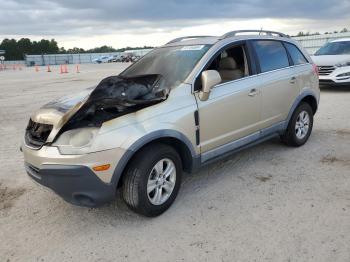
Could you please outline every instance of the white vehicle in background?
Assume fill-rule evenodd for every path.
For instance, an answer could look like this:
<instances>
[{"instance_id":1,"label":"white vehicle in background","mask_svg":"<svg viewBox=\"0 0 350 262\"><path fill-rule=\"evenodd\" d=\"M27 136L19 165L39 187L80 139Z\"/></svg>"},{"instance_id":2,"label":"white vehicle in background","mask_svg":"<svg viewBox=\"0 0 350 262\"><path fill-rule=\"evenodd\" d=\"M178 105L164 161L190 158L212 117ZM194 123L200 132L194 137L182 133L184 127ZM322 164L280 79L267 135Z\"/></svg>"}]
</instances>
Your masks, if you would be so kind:
<instances>
[{"instance_id":1,"label":"white vehicle in background","mask_svg":"<svg viewBox=\"0 0 350 262\"><path fill-rule=\"evenodd\" d=\"M108 63L112 61L113 57L109 56L102 56L98 58L92 60L94 64L95 63Z\"/></svg>"},{"instance_id":2,"label":"white vehicle in background","mask_svg":"<svg viewBox=\"0 0 350 262\"><path fill-rule=\"evenodd\" d=\"M327 43L316 52L312 59L318 67L319 73L319 78L320 84L337 86L335 85L346 85L350 86L350 38L346 38L342 39L338 39Z\"/></svg>"}]
</instances>

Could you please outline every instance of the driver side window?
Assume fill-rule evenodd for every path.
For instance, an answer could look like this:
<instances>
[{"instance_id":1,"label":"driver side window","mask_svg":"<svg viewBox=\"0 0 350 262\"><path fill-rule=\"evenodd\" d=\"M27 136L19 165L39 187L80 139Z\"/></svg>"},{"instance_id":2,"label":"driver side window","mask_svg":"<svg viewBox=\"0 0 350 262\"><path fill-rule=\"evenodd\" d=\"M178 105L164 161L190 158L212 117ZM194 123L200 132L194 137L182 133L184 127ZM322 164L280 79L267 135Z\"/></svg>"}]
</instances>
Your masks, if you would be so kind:
<instances>
[{"instance_id":1,"label":"driver side window","mask_svg":"<svg viewBox=\"0 0 350 262\"><path fill-rule=\"evenodd\" d=\"M235 46L231 46L217 54L211 62L205 68L205 70L214 70L218 71L221 77L223 83L243 78L250 75L249 68L248 64L245 50L244 45L237 45ZM201 81L199 76L196 81L196 90L199 90L201 87Z\"/></svg>"},{"instance_id":2,"label":"driver side window","mask_svg":"<svg viewBox=\"0 0 350 262\"><path fill-rule=\"evenodd\" d=\"M222 78L222 83L227 82L239 79L249 75L248 65L243 44L238 46L230 47L221 52L213 61L209 66L207 70L217 70Z\"/></svg>"}]
</instances>

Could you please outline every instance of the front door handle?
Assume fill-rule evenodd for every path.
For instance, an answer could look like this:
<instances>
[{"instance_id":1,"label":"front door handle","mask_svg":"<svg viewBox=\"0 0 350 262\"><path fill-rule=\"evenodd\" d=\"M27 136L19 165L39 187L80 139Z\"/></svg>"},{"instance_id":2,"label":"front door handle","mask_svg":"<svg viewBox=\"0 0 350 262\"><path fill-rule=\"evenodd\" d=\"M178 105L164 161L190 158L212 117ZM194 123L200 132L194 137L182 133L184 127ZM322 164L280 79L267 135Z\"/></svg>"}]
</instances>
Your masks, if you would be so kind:
<instances>
[{"instance_id":1,"label":"front door handle","mask_svg":"<svg viewBox=\"0 0 350 262\"><path fill-rule=\"evenodd\" d=\"M258 93L257 89L253 88L254 89L251 89L248 95L248 96L253 97L257 95Z\"/></svg>"},{"instance_id":2,"label":"front door handle","mask_svg":"<svg viewBox=\"0 0 350 262\"><path fill-rule=\"evenodd\" d=\"M295 84L296 82L296 77L292 77L290 80L291 85L292 84Z\"/></svg>"}]
</instances>

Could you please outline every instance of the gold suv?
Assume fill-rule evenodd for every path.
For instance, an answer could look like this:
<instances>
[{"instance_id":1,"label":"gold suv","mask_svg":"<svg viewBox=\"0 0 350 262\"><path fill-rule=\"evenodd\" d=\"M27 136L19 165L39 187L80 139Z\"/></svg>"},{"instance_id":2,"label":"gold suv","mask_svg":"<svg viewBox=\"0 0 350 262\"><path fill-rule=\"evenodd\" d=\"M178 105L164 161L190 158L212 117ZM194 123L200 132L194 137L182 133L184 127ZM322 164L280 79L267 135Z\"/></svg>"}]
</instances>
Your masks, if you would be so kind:
<instances>
[{"instance_id":1,"label":"gold suv","mask_svg":"<svg viewBox=\"0 0 350 262\"><path fill-rule=\"evenodd\" d=\"M317 110L320 96L317 69L308 55L297 43L285 35L275 31L230 31L222 36L194 36L178 38L152 51L118 75L105 78L96 87L72 96L67 96L47 104L31 116L22 145L26 171L33 180L51 189L68 202L84 206L97 206L113 200L118 190L128 206L137 212L147 216L156 216L168 209L175 199L180 187L183 171L192 172L202 166L232 153L279 135L285 143L292 146L301 146L309 139L313 125L313 117Z\"/></svg>"}]
</instances>

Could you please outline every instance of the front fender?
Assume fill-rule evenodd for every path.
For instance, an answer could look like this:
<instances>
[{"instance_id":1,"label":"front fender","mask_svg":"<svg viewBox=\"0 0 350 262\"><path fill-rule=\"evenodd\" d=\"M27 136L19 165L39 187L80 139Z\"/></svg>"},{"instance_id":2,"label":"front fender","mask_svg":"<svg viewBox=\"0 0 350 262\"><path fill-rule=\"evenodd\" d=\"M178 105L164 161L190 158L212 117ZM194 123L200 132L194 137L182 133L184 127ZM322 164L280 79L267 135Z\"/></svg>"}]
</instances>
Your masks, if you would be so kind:
<instances>
[{"instance_id":1,"label":"front fender","mask_svg":"<svg viewBox=\"0 0 350 262\"><path fill-rule=\"evenodd\" d=\"M158 139L163 138L174 138L179 140L185 144L191 153L192 158L194 159L198 158L195 150L192 144L188 138L182 133L178 131L174 130L166 129L158 130L150 133L140 138L131 145L119 161L114 171L113 176L111 182L113 185L117 186L120 178L127 164L136 152L144 146Z\"/></svg>"}]
</instances>

